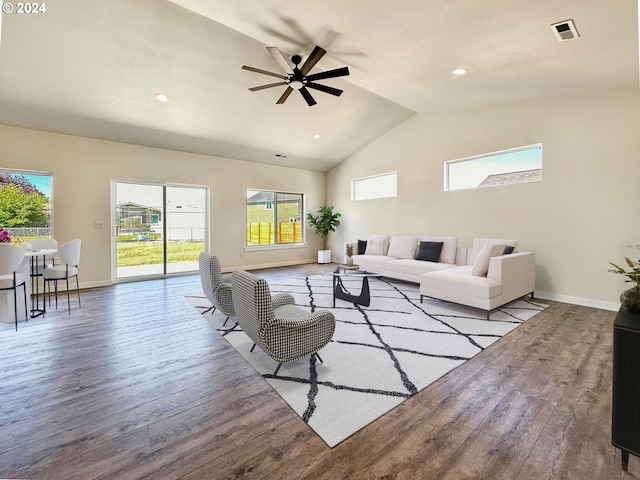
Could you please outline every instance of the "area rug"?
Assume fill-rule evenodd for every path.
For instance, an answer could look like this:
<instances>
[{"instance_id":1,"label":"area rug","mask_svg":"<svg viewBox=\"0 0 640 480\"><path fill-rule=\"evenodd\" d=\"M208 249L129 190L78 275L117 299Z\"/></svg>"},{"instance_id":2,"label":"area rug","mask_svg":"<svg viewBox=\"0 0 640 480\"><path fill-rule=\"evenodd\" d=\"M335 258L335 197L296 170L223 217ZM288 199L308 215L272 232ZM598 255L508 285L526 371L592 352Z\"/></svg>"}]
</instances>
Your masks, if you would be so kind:
<instances>
[{"instance_id":1,"label":"area rug","mask_svg":"<svg viewBox=\"0 0 640 480\"><path fill-rule=\"evenodd\" d=\"M272 376L277 363L258 348L251 353L252 342L231 319L223 326L226 315L214 310L202 293L187 296L188 300L247 361L252 365L292 408L331 448L458 366L462 364L544 309L546 305L524 299L517 300L493 312L488 322L485 311L428 298L420 303L419 285L382 278L369 278L371 298L370 307L365 307L337 299L333 309L332 278L329 274L269 282L271 293L288 292L294 296L297 305L310 311L322 308L333 312L336 319L336 330L332 340L320 353L322 363L314 357L283 365L276 377ZM348 293L359 294L362 283L362 277L346 278L342 281Z\"/></svg>"}]
</instances>

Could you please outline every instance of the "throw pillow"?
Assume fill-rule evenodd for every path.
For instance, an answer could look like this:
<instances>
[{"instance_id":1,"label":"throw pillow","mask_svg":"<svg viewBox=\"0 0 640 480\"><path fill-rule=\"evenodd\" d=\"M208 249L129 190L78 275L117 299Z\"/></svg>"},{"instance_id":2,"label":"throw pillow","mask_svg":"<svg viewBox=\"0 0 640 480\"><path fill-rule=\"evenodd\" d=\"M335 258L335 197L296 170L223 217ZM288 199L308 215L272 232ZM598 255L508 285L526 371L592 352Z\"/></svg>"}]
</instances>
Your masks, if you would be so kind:
<instances>
[{"instance_id":1,"label":"throw pillow","mask_svg":"<svg viewBox=\"0 0 640 480\"><path fill-rule=\"evenodd\" d=\"M367 241L365 240L358 240L357 253L357 255L364 255L366 250L367 245Z\"/></svg>"},{"instance_id":2,"label":"throw pillow","mask_svg":"<svg viewBox=\"0 0 640 480\"><path fill-rule=\"evenodd\" d=\"M388 256L400 259L414 259L416 253L416 249L418 245L418 237L402 236L393 236L391 239L387 255Z\"/></svg>"},{"instance_id":3,"label":"throw pillow","mask_svg":"<svg viewBox=\"0 0 640 480\"><path fill-rule=\"evenodd\" d=\"M515 247L507 245L507 247L506 245L502 254L505 255L507 255L513 253Z\"/></svg>"},{"instance_id":4,"label":"throw pillow","mask_svg":"<svg viewBox=\"0 0 640 480\"><path fill-rule=\"evenodd\" d=\"M365 255L384 255L384 251L385 243L384 239L369 239L366 246Z\"/></svg>"},{"instance_id":5,"label":"throw pillow","mask_svg":"<svg viewBox=\"0 0 640 480\"><path fill-rule=\"evenodd\" d=\"M473 263L472 267L471 274L475 276L484 276L487 274L491 257L502 255L505 247L503 244L486 243Z\"/></svg>"},{"instance_id":6,"label":"throw pillow","mask_svg":"<svg viewBox=\"0 0 640 480\"><path fill-rule=\"evenodd\" d=\"M420 241L417 253L415 259L418 260L434 262L438 262L440 257L441 252L443 247L443 242L428 242Z\"/></svg>"}]
</instances>

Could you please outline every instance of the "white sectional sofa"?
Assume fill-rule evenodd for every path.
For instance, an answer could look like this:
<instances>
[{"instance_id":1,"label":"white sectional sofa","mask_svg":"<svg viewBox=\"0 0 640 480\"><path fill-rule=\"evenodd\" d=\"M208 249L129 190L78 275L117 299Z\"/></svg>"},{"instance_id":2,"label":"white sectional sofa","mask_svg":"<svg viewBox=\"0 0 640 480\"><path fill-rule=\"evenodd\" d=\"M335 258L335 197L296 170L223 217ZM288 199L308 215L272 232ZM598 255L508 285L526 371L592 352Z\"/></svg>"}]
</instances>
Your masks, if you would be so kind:
<instances>
[{"instance_id":1,"label":"white sectional sofa","mask_svg":"<svg viewBox=\"0 0 640 480\"><path fill-rule=\"evenodd\" d=\"M373 235L365 241L350 242L357 254L353 256L354 264L359 265L360 269L393 278L420 283L421 301L427 296L486 310L488 319L492 310L528 294L533 297L535 282L535 260L533 252L516 252L517 242L513 240L481 238L476 238L471 248L459 246L457 238L448 236L425 236L419 241L417 237L407 236Z\"/></svg>"}]
</instances>

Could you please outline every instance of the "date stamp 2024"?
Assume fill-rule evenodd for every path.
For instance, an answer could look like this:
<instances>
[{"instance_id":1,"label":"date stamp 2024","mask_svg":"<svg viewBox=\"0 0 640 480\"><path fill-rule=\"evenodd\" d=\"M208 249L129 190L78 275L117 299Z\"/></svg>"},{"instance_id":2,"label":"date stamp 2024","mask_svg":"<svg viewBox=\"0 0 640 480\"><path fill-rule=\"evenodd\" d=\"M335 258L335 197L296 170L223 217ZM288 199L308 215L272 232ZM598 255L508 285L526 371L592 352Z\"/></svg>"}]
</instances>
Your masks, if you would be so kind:
<instances>
[{"instance_id":1,"label":"date stamp 2024","mask_svg":"<svg viewBox=\"0 0 640 480\"><path fill-rule=\"evenodd\" d=\"M0 1L2 13L9 14L13 13L18 14L42 14L46 13L46 2L18 2L14 3Z\"/></svg>"}]
</instances>

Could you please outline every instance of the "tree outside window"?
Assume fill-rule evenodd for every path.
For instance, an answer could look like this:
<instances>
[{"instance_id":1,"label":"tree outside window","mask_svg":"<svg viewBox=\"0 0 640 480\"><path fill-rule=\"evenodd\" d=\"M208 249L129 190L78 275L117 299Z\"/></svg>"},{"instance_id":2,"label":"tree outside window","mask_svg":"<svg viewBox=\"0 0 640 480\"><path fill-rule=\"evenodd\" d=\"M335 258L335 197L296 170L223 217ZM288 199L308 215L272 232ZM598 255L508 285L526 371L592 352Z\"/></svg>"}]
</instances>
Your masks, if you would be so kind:
<instances>
[{"instance_id":1,"label":"tree outside window","mask_svg":"<svg viewBox=\"0 0 640 480\"><path fill-rule=\"evenodd\" d=\"M11 234L13 243L20 244L32 238L51 236L51 205L50 201L51 179L50 175L42 174L24 174L0 170L0 225Z\"/></svg>"}]
</instances>

